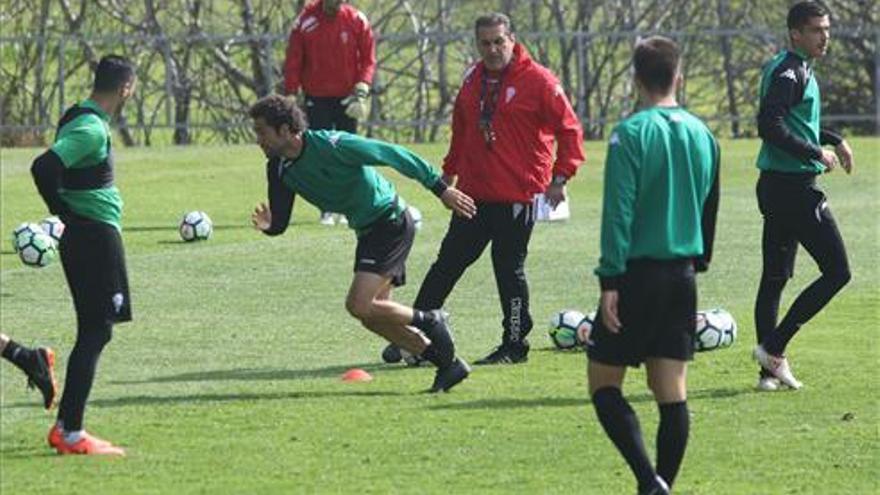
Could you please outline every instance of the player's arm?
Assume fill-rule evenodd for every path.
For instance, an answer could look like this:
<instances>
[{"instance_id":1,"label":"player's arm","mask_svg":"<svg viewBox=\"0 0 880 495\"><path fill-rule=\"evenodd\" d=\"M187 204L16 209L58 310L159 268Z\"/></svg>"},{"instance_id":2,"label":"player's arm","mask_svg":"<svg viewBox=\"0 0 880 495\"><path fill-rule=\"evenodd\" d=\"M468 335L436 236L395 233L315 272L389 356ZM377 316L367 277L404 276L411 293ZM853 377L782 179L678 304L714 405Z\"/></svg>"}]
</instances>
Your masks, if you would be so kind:
<instances>
[{"instance_id":1,"label":"player's arm","mask_svg":"<svg viewBox=\"0 0 880 495\"><path fill-rule=\"evenodd\" d=\"M362 12L358 12L356 22L359 24L358 29L359 34L357 39L359 56L358 63L358 71L356 80L369 86L372 83L376 66L375 43L374 36L369 21Z\"/></svg>"},{"instance_id":2,"label":"player's arm","mask_svg":"<svg viewBox=\"0 0 880 495\"><path fill-rule=\"evenodd\" d=\"M834 146L837 157L841 165L847 173L851 173L854 162L852 150L847 142L840 133L828 128L823 127L820 131L820 143L823 145L829 145Z\"/></svg>"},{"instance_id":3,"label":"player's arm","mask_svg":"<svg viewBox=\"0 0 880 495\"><path fill-rule=\"evenodd\" d=\"M702 272L707 271L712 258L718 209L720 197L720 148L715 142L715 155L714 178L708 195L704 203L701 218L701 231L703 242L703 254L695 260L695 267L698 272Z\"/></svg>"},{"instance_id":4,"label":"player's arm","mask_svg":"<svg viewBox=\"0 0 880 495\"><path fill-rule=\"evenodd\" d=\"M799 68L792 67L783 63L776 68L770 76L770 82L766 93L761 100L758 118L758 128L759 136L766 142L804 161L815 160L822 160L822 151L820 147L793 134L787 126L784 120L793 106L797 105L802 99L805 88L805 76Z\"/></svg>"},{"instance_id":5,"label":"player's arm","mask_svg":"<svg viewBox=\"0 0 880 495\"><path fill-rule=\"evenodd\" d=\"M37 189L51 213L61 216L69 217L73 215L69 208L60 195L62 177L65 169L77 164L89 156L95 154L106 145L107 137L103 122L97 116L83 116L68 124L73 127L54 143L51 148L36 158L31 167L31 173Z\"/></svg>"},{"instance_id":6,"label":"player's arm","mask_svg":"<svg viewBox=\"0 0 880 495\"><path fill-rule=\"evenodd\" d=\"M262 203L256 207L252 215L252 222L255 228L270 236L280 235L285 232L290 222L295 196L282 182L281 177L280 160L270 160L267 165L267 176L269 204Z\"/></svg>"}]
</instances>

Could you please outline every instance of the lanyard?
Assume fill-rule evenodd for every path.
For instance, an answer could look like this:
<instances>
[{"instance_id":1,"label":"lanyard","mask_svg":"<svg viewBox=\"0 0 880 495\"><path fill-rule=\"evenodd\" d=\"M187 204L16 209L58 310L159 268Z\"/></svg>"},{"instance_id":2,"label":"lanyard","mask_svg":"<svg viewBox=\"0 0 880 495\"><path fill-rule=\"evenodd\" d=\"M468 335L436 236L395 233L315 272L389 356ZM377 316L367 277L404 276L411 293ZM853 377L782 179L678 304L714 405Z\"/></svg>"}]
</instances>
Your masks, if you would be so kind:
<instances>
[{"instance_id":1,"label":"lanyard","mask_svg":"<svg viewBox=\"0 0 880 495\"><path fill-rule=\"evenodd\" d=\"M502 88L504 77L510 64L509 64L501 72L495 85L495 91L489 92L489 82L486 68L484 67L481 76L480 98L479 102L480 106L480 111L479 128L489 149L491 149L494 142L497 138L496 134L492 126L492 120L497 107L498 101Z\"/></svg>"}]
</instances>

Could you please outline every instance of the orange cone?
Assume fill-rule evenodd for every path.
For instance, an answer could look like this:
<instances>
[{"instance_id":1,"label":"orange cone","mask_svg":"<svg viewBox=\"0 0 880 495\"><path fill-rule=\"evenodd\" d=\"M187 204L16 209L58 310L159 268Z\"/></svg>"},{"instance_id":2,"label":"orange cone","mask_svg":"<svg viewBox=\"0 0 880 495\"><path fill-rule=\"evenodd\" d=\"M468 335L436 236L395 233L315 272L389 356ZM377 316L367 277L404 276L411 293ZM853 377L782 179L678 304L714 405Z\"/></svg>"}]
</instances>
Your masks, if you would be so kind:
<instances>
[{"instance_id":1,"label":"orange cone","mask_svg":"<svg viewBox=\"0 0 880 495\"><path fill-rule=\"evenodd\" d=\"M362 369L358 368L354 368L347 371L342 375L341 380L345 382L370 382L373 378L368 372Z\"/></svg>"}]
</instances>

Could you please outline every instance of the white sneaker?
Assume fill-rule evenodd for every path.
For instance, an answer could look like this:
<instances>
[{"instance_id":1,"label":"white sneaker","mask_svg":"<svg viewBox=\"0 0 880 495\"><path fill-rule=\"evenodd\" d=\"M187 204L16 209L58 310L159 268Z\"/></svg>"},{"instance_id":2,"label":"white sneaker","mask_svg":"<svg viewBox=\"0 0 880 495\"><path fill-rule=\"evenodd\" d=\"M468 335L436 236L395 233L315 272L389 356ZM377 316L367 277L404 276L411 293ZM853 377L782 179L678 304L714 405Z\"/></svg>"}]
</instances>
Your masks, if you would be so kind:
<instances>
[{"instance_id":1,"label":"white sneaker","mask_svg":"<svg viewBox=\"0 0 880 495\"><path fill-rule=\"evenodd\" d=\"M347 225L348 223L347 217L343 214L337 214L337 224L342 225Z\"/></svg>"},{"instance_id":2,"label":"white sneaker","mask_svg":"<svg viewBox=\"0 0 880 495\"><path fill-rule=\"evenodd\" d=\"M321 225L330 226L336 225L335 224L335 220L334 222L333 214L329 212L324 212L322 213L321 213L319 221Z\"/></svg>"},{"instance_id":3,"label":"white sneaker","mask_svg":"<svg viewBox=\"0 0 880 495\"><path fill-rule=\"evenodd\" d=\"M784 384L791 388L796 390L802 387L802 383L795 378L791 371L790 367L786 358L781 356L775 356L767 352L761 344L754 348L753 355L754 359L766 370L770 372Z\"/></svg>"},{"instance_id":4,"label":"white sneaker","mask_svg":"<svg viewBox=\"0 0 880 495\"><path fill-rule=\"evenodd\" d=\"M778 378L770 376L765 377L760 377L756 385L756 389L759 391L771 392L780 390L782 388L782 384Z\"/></svg>"}]
</instances>

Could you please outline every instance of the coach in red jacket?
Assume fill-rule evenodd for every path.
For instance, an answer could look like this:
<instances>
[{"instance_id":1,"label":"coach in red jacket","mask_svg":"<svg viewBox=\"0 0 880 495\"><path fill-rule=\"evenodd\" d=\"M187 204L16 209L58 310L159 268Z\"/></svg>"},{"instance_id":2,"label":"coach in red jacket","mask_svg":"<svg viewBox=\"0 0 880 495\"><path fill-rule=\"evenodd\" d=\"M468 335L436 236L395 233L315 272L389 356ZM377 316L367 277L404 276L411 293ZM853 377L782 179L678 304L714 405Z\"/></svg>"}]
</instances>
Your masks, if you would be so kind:
<instances>
[{"instance_id":1,"label":"coach in red jacket","mask_svg":"<svg viewBox=\"0 0 880 495\"><path fill-rule=\"evenodd\" d=\"M357 121L365 119L369 112L368 99L376 63L374 38L368 19L362 12L340 0L318 0L307 5L295 21L289 39L284 67L284 86L286 94L295 94L303 90L306 115L311 129L335 129L357 133ZM321 223L332 225L333 220L327 212L322 212Z\"/></svg>"},{"instance_id":2,"label":"coach in red jacket","mask_svg":"<svg viewBox=\"0 0 880 495\"><path fill-rule=\"evenodd\" d=\"M440 308L466 268L479 258L487 245L491 243L492 262L503 312L503 332L501 346L476 364L520 363L526 361L529 347L526 337L532 328L528 287L524 269L528 244L535 220L533 198L543 192L554 207L565 197L564 187L583 160L581 125L557 79L549 70L532 60L523 46L516 43L508 18L502 14L488 14L476 20L476 39L481 61L467 71L454 107L451 144L443 166L444 176L448 183L457 178L456 186L478 202L478 213L471 219L453 215L438 255L422 285L414 306L420 309Z\"/></svg>"}]
</instances>

